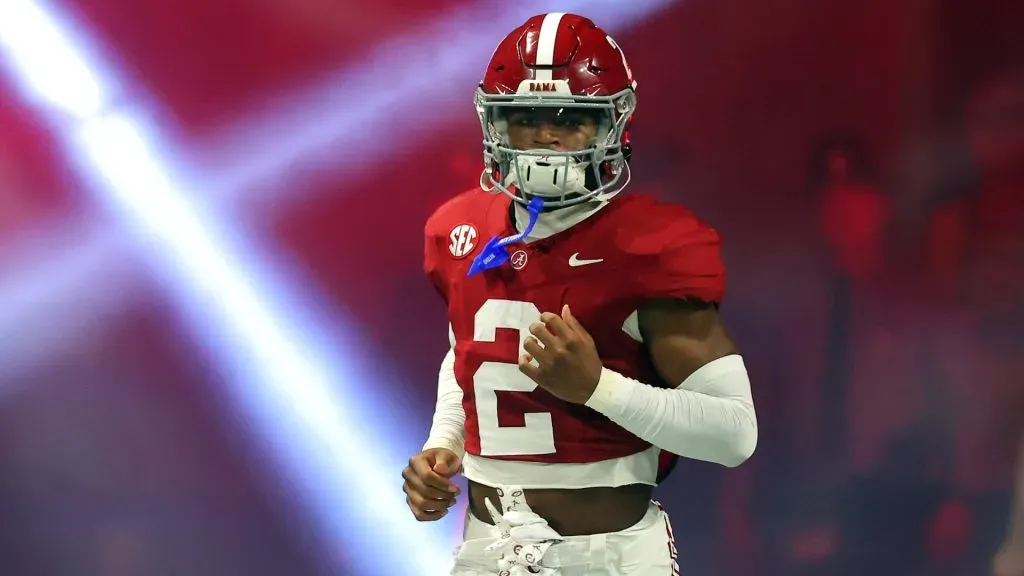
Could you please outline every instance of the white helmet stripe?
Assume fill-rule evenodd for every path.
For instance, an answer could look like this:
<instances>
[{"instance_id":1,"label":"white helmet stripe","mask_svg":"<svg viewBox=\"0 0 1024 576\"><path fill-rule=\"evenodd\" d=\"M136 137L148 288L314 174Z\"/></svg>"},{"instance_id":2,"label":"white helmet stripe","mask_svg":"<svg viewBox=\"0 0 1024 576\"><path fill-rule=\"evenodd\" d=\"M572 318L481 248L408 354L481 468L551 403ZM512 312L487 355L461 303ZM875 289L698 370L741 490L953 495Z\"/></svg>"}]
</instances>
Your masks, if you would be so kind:
<instances>
[{"instance_id":1,"label":"white helmet stripe","mask_svg":"<svg viewBox=\"0 0 1024 576\"><path fill-rule=\"evenodd\" d=\"M535 64L538 66L551 66L553 62L556 40L560 22L565 13L546 13L540 29L537 50L537 55ZM549 69L537 69L535 72L535 80L540 81L552 81L552 71Z\"/></svg>"}]
</instances>

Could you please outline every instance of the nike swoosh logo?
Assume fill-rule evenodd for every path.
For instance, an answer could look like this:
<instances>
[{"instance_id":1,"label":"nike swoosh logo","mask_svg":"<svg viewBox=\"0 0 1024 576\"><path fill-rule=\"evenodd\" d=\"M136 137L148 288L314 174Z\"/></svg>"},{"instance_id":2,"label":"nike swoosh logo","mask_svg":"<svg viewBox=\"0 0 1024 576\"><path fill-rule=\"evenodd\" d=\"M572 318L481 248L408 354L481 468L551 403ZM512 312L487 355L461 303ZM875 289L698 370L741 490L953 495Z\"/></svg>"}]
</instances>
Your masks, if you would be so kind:
<instances>
[{"instance_id":1,"label":"nike swoosh logo","mask_svg":"<svg viewBox=\"0 0 1024 576\"><path fill-rule=\"evenodd\" d=\"M578 267L593 264L599 263L604 261L604 259L591 259L585 260L579 258L579 253L577 252L570 256L569 261L570 267Z\"/></svg>"}]
</instances>

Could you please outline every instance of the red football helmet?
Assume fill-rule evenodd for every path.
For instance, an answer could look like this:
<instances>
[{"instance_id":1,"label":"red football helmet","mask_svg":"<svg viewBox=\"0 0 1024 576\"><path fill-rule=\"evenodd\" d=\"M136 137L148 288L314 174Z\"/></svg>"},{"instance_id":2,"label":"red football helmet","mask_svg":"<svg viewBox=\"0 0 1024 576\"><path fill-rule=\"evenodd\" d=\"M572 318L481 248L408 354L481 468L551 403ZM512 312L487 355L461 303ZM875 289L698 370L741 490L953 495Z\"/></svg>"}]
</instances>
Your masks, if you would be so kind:
<instances>
[{"instance_id":1,"label":"red football helmet","mask_svg":"<svg viewBox=\"0 0 1024 576\"><path fill-rule=\"evenodd\" d=\"M560 12L532 17L508 35L497 47L476 93L476 106L483 130L485 169L481 177L481 186L487 190L498 189L524 205L532 197L543 197L547 207L567 206L592 199L607 199L621 191L629 182L628 160L630 152L627 130L636 104L635 92L636 84L623 52L609 35L585 17ZM513 108L556 108L560 114L568 110L595 114L598 120L597 136L587 149L561 153L546 149L518 150L509 146L507 115Z\"/></svg>"}]
</instances>

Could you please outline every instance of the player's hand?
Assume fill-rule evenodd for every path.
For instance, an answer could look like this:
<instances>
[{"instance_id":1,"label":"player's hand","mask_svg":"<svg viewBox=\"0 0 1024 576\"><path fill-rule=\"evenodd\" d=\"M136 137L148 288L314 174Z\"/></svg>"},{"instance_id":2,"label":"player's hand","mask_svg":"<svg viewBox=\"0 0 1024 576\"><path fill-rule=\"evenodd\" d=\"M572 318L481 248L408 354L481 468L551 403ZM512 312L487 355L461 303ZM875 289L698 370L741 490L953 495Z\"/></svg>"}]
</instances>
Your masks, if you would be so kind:
<instances>
[{"instance_id":1,"label":"player's hand","mask_svg":"<svg viewBox=\"0 0 1024 576\"><path fill-rule=\"evenodd\" d=\"M450 480L461 468L461 459L456 453L444 448L431 448L418 453L411 457L407 466L402 473L404 480L403 491L407 494L406 502L418 521L435 521L445 516L449 508L455 504L460 491Z\"/></svg>"},{"instance_id":2,"label":"player's hand","mask_svg":"<svg viewBox=\"0 0 1024 576\"><path fill-rule=\"evenodd\" d=\"M539 385L560 399L577 404L583 404L589 400L597 386L603 367L593 339L572 314L569 305L564 305L560 316L549 312L542 313L539 321L530 326L531 335L524 343L525 354L521 355L518 363L520 371Z\"/></svg>"},{"instance_id":3,"label":"player's hand","mask_svg":"<svg viewBox=\"0 0 1024 576\"><path fill-rule=\"evenodd\" d=\"M1009 541L1000 550L996 556L993 565L993 572L994 576L1024 576L1024 542L1020 541Z\"/></svg>"}]
</instances>

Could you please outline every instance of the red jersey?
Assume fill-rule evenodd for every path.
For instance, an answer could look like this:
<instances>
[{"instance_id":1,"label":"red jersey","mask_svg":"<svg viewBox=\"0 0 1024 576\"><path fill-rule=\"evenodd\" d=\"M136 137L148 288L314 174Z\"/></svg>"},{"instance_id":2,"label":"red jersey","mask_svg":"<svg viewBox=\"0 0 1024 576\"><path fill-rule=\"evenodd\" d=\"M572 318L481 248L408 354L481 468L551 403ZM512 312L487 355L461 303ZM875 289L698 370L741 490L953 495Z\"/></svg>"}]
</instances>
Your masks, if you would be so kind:
<instances>
[{"instance_id":1,"label":"red jersey","mask_svg":"<svg viewBox=\"0 0 1024 576\"><path fill-rule=\"evenodd\" d=\"M674 387L680 383L665 383L653 367L644 346L623 330L627 319L646 301L659 298L695 299L720 303L724 290L724 272L718 234L686 209L644 196L622 195L585 220L548 238L509 246L510 262L468 278L467 271L487 240L516 234L509 197L471 190L447 202L430 217L426 225L425 271L447 304L456 350L455 375L462 390L466 421L466 452L487 458L550 463L588 463L627 456L649 449L650 445L588 407L562 401L541 388L519 371L517 364L529 327L545 311L559 313L565 303L592 335L604 366L653 386Z\"/></svg>"}]
</instances>

